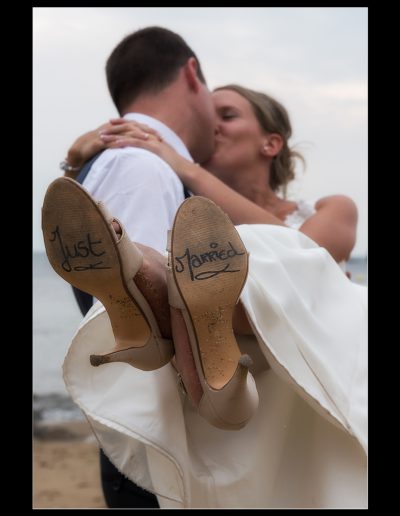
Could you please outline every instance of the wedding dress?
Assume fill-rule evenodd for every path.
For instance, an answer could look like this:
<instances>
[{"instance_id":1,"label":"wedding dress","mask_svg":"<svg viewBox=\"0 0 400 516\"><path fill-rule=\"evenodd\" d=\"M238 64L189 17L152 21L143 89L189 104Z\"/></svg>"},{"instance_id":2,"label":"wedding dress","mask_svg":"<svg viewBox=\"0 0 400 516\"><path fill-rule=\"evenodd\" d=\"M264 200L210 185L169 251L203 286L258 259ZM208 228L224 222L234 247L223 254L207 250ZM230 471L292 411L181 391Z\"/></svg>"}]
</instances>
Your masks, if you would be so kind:
<instances>
[{"instance_id":1,"label":"wedding dress","mask_svg":"<svg viewBox=\"0 0 400 516\"><path fill-rule=\"evenodd\" d=\"M102 448L117 468L135 483L156 494L161 508L346 508L367 508L367 305L366 288L351 282L330 255L297 229L315 211L311 204L299 202L297 211L286 219L287 227L268 225L240 225L237 229L250 255L248 279L240 297L256 336L237 336L241 349L250 354L256 366L253 372L260 398L259 410L246 427L238 431L226 431L215 428L199 416L179 388L176 372L170 363L156 371L144 372L123 363L113 363L97 368L90 366L89 355L106 353L112 346L113 335L107 314L99 302L94 305L82 322L72 342L64 363L64 380L73 399L85 413Z\"/></svg>"}]
</instances>

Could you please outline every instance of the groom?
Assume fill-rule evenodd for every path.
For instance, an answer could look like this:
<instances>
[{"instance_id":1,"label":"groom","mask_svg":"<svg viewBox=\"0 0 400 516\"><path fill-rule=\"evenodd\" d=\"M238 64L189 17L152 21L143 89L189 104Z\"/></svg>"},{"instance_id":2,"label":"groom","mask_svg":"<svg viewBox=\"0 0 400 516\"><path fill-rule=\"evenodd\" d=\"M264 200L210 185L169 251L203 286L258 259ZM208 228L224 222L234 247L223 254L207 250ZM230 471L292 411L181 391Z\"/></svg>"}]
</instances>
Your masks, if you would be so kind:
<instances>
[{"instance_id":1,"label":"groom","mask_svg":"<svg viewBox=\"0 0 400 516\"><path fill-rule=\"evenodd\" d=\"M157 131L163 139L185 158L204 163L211 156L214 146L215 119L211 94L207 87L199 62L195 54L180 36L166 29L158 27L149 27L133 33L122 40L112 52L107 62L106 71L109 92L121 117L146 124ZM171 229L176 211L185 198L183 185L169 165L153 154L134 147L105 150L84 172L83 186L97 199L104 202L111 213L122 222L131 240L151 247L161 253L165 252L167 230ZM108 507L158 507L156 497L140 488L123 476L102 453L101 463L103 488Z\"/></svg>"},{"instance_id":2,"label":"groom","mask_svg":"<svg viewBox=\"0 0 400 516\"><path fill-rule=\"evenodd\" d=\"M138 31L124 38L111 53L106 65L107 82L112 99L121 117L148 125L154 129L178 152L188 159L202 163L211 156L214 146L215 122L214 106L197 57L180 36L164 28L150 27ZM104 202L112 214L123 222L131 240L151 247L161 253L165 252L167 230L171 227L177 209L184 199L183 185L169 165L153 154L138 148L129 147L105 150L93 164L82 184L95 198Z\"/></svg>"}]
</instances>

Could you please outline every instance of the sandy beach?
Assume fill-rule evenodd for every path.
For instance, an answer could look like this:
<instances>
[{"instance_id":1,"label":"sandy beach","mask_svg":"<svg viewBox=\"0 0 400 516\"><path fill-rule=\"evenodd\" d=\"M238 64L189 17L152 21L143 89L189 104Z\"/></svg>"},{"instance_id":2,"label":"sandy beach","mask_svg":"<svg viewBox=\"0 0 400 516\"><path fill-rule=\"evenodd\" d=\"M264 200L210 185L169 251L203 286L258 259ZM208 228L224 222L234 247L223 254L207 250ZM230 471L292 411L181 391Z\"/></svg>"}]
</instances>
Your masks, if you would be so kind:
<instances>
[{"instance_id":1,"label":"sandy beach","mask_svg":"<svg viewBox=\"0 0 400 516\"><path fill-rule=\"evenodd\" d=\"M99 465L99 450L98 445L86 421L79 421L75 422L49 423L36 424L34 429L33 452L33 508L106 508L101 488Z\"/></svg>"}]
</instances>

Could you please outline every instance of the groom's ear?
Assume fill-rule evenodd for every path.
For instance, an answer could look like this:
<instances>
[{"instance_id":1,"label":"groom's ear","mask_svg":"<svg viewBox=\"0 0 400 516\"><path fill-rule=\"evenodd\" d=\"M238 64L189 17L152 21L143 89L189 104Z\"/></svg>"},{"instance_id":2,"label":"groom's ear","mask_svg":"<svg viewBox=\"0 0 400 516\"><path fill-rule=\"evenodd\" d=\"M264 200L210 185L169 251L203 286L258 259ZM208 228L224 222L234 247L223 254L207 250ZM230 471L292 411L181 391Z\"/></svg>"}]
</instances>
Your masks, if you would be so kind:
<instances>
[{"instance_id":1,"label":"groom's ear","mask_svg":"<svg viewBox=\"0 0 400 516\"><path fill-rule=\"evenodd\" d=\"M186 79L189 89L196 93L199 89L198 66L197 60L193 57L190 57L184 66L184 75Z\"/></svg>"}]
</instances>

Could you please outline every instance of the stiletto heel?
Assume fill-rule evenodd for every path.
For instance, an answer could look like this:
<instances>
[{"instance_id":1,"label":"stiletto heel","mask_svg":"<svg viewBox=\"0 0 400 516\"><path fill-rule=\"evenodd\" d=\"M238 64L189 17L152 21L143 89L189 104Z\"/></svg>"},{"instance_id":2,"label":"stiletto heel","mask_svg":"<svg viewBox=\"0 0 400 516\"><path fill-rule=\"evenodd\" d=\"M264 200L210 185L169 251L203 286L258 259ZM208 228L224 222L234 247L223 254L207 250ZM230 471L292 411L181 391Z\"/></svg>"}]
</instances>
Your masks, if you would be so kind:
<instances>
[{"instance_id":1,"label":"stiletto heel","mask_svg":"<svg viewBox=\"0 0 400 516\"><path fill-rule=\"evenodd\" d=\"M135 283L134 278L143 264L143 254L129 239L122 225L110 215L104 205L95 201L86 190L73 180L68 178L59 178L50 184L45 196L42 213L42 226L47 256L51 265L60 276L72 285L91 294L102 302L109 316L117 346L109 353L103 356L93 354L90 359L92 364L96 366L111 362L124 362L143 370L152 370L162 367L172 358L174 351L172 341L162 337L157 321L149 304ZM113 219L121 225L122 234L119 240L112 226Z\"/></svg>"},{"instance_id":2,"label":"stiletto heel","mask_svg":"<svg viewBox=\"0 0 400 516\"><path fill-rule=\"evenodd\" d=\"M233 224L224 212L211 201L202 197L196 196L188 199L181 205L176 215L172 231L168 239L169 264L167 274L168 293L170 305L181 310L186 326L198 376L203 390L203 394L198 407L199 413L212 424L219 428L233 430L242 428L251 418L258 406L258 395L253 376L248 372L252 361L248 355L241 355L232 328L232 320L234 308L246 280L248 267L248 254Z\"/></svg>"},{"instance_id":3,"label":"stiletto heel","mask_svg":"<svg viewBox=\"0 0 400 516\"><path fill-rule=\"evenodd\" d=\"M215 391L208 389L208 394L201 399L198 412L215 426L226 429L240 429L249 421L257 408L258 404L258 395L255 386L254 380L249 370L252 360L249 355L242 355L239 360L238 366L232 378L223 388L218 396Z\"/></svg>"}]
</instances>

